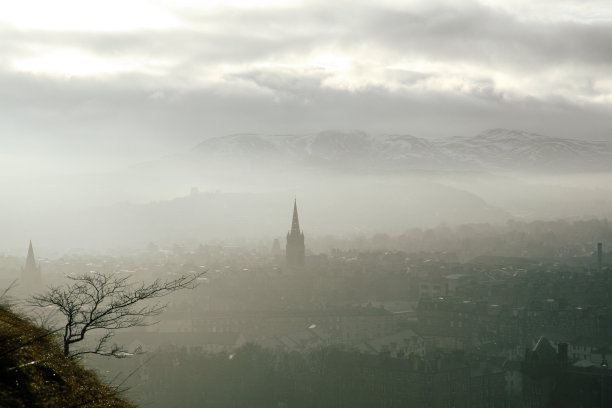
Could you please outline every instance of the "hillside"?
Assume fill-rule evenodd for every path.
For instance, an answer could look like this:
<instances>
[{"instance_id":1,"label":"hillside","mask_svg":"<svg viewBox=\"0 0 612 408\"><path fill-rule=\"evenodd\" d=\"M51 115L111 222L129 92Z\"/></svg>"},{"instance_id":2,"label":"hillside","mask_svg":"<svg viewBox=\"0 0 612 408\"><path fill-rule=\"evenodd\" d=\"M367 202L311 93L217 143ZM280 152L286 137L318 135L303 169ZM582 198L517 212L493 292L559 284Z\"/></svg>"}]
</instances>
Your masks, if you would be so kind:
<instances>
[{"instance_id":1,"label":"hillside","mask_svg":"<svg viewBox=\"0 0 612 408\"><path fill-rule=\"evenodd\" d=\"M83 368L79 362L66 357L57 346L52 335L48 331L34 325L16 314L4 306L0 306L0 407L23 408L43 407L47 408L86 407L106 407L129 408L134 406L117 395L116 390L101 383L93 372Z\"/></svg>"},{"instance_id":2,"label":"hillside","mask_svg":"<svg viewBox=\"0 0 612 408\"><path fill-rule=\"evenodd\" d=\"M473 136L426 139L408 135L373 135L362 132L329 131L310 134L242 134L209 138L188 150L113 172L52 180L41 191L21 185L22 196L7 196L2 204L11 210L2 212L3 245L15 247L35 236L40 241L60 247L81 248L84 242L91 248L125 246L143 247L150 240L169 245L179 242L223 240L234 243L243 238L264 237L269 241L286 233L288 213L293 197L300 201L307 237L331 234L373 234L383 231L397 235L409 228L430 228L443 223L454 225L473 223L504 224L508 219L535 220L612 218L612 145L610 141L588 141L578 135L573 139L541 135L519 130L492 129Z\"/></svg>"}]
</instances>

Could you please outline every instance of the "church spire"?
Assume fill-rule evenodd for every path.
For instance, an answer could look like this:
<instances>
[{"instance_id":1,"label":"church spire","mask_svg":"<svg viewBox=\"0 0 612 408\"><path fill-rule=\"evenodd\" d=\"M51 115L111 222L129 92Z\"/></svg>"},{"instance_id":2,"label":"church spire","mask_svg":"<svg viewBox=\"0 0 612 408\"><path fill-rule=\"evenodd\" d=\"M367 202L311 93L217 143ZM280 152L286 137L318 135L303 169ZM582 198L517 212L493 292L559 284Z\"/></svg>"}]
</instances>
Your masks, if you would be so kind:
<instances>
[{"instance_id":1,"label":"church spire","mask_svg":"<svg viewBox=\"0 0 612 408\"><path fill-rule=\"evenodd\" d=\"M304 265L305 253L304 235L300 230L297 206L297 201L294 200L293 218L292 219L291 229L287 235L286 254L286 262L288 267L299 267Z\"/></svg>"},{"instance_id":2,"label":"church spire","mask_svg":"<svg viewBox=\"0 0 612 408\"><path fill-rule=\"evenodd\" d=\"M296 199L294 199L294 203L293 216L292 221L291 234L300 234L300 230L298 213L297 208L297 203Z\"/></svg>"},{"instance_id":3,"label":"church spire","mask_svg":"<svg viewBox=\"0 0 612 408\"><path fill-rule=\"evenodd\" d=\"M38 291L41 287L41 281L40 268L37 266L32 244L30 239L25 265L21 271L21 279L22 287L26 290L28 294Z\"/></svg>"},{"instance_id":4,"label":"church spire","mask_svg":"<svg viewBox=\"0 0 612 408\"><path fill-rule=\"evenodd\" d=\"M32 271L36 270L36 264L32 243L30 239L29 246L29 247L26 259L25 270Z\"/></svg>"}]
</instances>

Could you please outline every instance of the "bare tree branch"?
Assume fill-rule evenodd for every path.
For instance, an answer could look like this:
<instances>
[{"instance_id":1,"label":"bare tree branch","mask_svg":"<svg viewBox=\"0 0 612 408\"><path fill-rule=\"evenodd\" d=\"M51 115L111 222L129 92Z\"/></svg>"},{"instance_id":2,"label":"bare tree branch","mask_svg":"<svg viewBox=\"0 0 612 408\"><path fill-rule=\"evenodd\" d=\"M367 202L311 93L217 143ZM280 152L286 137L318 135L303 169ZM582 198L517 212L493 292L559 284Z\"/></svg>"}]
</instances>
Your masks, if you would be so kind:
<instances>
[{"instance_id":1,"label":"bare tree branch","mask_svg":"<svg viewBox=\"0 0 612 408\"><path fill-rule=\"evenodd\" d=\"M64 354L75 356L86 354L95 354L118 357L126 356L126 351L115 344L109 347L107 343L115 330L152 324L146 318L159 315L167 305L153 301L183 289L193 289L198 285L197 281L205 272L182 276L169 280L158 279L149 284L128 282L129 277L106 273L91 273L68 278L73 281L62 286L50 288L48 292L33 296L28 303L33 306L55 308L65 319L62 338ZM93 349L70 353L71 346L84 340L88 333L96 330L105 331Z\"/></svg>"},{"instance_id":2,"label":"bare tree branch","mask_svg":"<svg viewBox=\"0 0 612 408\"><path fill-rule=\"evenodd\" d=\"M9 286L4 289L0 295L0 304L5 305L12 303L12 298L8 295L11 290L15 288L18 284L18 279L14 279L9 285Z\"/></svg>"}]
</instances>

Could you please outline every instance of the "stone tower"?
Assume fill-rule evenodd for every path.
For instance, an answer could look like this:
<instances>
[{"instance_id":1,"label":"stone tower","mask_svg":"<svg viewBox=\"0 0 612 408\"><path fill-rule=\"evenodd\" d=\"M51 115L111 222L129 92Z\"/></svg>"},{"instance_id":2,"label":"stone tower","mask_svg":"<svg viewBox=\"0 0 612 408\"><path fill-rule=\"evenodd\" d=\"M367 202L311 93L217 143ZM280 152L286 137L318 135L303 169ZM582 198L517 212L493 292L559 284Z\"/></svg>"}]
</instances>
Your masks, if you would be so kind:
<instances>
[{"instance_id":1,"label":"stone tower","mask_svg":"<svg viewBox=\"0 0 612 408\"><path fill-rule=\"evenodd\" d=\"M304 233L300 229L296 200L294 200L294 205L291 229L287 234L286 255L286 263L288 267L300 267L304 265L305 255Z\"/></svg>"}]
</instances>

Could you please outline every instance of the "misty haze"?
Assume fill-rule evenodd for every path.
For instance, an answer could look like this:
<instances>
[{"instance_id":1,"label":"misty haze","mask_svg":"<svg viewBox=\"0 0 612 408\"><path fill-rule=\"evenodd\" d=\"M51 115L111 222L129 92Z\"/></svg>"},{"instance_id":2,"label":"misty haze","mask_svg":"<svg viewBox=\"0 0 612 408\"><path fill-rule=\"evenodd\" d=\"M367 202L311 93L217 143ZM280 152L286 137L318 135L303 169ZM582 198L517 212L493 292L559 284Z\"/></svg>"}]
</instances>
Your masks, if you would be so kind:
<instances>
[{"instance_id":1,"label":"misty haze","mask_svg":"<svg viewBox=\"0 0 612 408\"><path fill-rule=\"evenodd\" d=\"M612 238L612 6L600 1L396 1L182 1L95 2L27 0L0 6L0 188L4 192L0 205L0 407L16 407L593 407L612 407Z\"/></svg>"}]
</instances>

